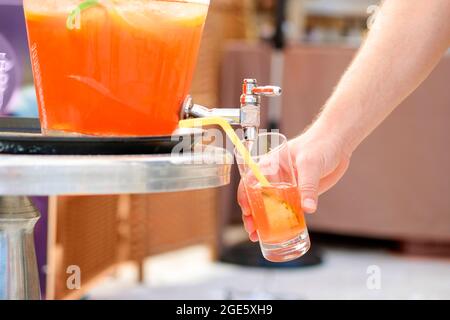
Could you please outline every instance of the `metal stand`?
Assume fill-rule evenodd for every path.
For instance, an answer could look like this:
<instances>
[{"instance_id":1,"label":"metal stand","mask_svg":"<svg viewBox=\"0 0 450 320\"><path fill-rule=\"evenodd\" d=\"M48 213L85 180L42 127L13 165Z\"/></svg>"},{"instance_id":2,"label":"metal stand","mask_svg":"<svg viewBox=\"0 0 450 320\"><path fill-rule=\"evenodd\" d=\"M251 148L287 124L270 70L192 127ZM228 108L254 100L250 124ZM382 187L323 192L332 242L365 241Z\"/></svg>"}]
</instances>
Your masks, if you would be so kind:
<instances>
[{"instance_id":1,"label":"metal stand","mask_svg":"<svg viewBox=\"0 0 450 320\"><path fill-rule=\"evenodd\" d=\"M0 299L17 300L35 300L40 299L40 289L36 258L33 235L34 227L40 216L38 211L27 197L19 196L2 196L0 199Z\"/></svg>"},{"instance_id":2,"label":"metal stand","mask_svg":"<svg viewBox=\"0 0 450 320\"><path fill-rule=\"evenodd\" d=\"M56 156L34 155L0 155L0 299L40 299L39 281L33 235L33 229L39 217L39 213L28 198L20 195L90 195L136 193L156 193L195 190L222 186L229 183L232 157L225 149L211 147L203 151L182 154L101 156Z\"/></svg>"}]
</instances>

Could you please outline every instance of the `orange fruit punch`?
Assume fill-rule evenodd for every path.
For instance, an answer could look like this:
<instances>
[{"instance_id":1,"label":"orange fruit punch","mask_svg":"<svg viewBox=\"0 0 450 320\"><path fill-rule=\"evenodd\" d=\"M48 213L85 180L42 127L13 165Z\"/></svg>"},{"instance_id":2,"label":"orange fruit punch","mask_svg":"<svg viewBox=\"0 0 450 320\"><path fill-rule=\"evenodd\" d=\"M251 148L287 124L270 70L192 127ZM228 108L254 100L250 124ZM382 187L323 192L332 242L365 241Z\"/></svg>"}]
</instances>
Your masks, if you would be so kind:
<instances>
[{"instance_id":1,"label":"orange fruit punch","mask_svg":"<svg viewBox=\"0 0 450 320\"><path fill-rule=\"evenodd\" d=\"M190 88L208 8L207 4L178 1L131 0L101 1L97 5L79 12L73 28L67 28L66 21L78 0L48 1L24 0L24 4L28 31L30 51L43 133L49 134L69 133L106 136L135 136L170 135L177 127L181 105Z\"/></svg>"}]
</instances>

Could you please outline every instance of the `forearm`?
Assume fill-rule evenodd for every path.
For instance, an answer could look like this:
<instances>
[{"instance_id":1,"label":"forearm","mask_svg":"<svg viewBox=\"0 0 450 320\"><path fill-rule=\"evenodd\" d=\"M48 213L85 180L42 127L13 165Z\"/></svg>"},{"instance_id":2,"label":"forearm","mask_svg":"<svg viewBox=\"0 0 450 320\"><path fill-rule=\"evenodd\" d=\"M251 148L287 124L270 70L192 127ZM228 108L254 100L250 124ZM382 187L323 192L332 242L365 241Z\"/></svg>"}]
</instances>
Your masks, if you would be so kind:
<instances>
[{"instance_id":1,"label":"forearm","mask_svg":"<svg viewBox=\"0 0 450 320\"><path fill-rule=\"evenodd\" d=\"M351 153L361 142L368 135L426 78L436 65L450 44L450 0L432 0L428 1L420 0L386 0L368 37L326 104L321 114L312 126L312 131L325 133L332 136L345 144L346 152Z\"/></svg>"}]
</instances>

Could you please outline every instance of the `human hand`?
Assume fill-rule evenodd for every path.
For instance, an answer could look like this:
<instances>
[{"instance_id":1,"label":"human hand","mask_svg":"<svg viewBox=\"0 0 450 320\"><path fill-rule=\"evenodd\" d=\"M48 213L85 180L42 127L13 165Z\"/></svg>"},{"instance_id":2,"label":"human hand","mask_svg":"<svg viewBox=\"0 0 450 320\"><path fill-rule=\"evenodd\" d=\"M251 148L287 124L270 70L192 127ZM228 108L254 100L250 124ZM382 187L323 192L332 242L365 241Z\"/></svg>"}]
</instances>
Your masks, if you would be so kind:
<instances>
[{"instance_id":1,"label":"human hand","mask_svg":"<svg viewBox=\"0 0 450 320\"><path fill-rule=\"evenodd\" d=\"M336 184L345 173L349 164L350 154L346 152L345 145L335 140L329 132L325 134L317 134L312 128L300 136L290 141L289 144L290 154L296 173L299 190L301 196L302 208L306 213L313 213L317 210L318 196L328 190ZM238 202L242 209L244 226L249 235L250 240L254 242L258 241L257 227L253 218L251 208L242 181L241 181L238 191Z\"/></svg>"}]
</instances>

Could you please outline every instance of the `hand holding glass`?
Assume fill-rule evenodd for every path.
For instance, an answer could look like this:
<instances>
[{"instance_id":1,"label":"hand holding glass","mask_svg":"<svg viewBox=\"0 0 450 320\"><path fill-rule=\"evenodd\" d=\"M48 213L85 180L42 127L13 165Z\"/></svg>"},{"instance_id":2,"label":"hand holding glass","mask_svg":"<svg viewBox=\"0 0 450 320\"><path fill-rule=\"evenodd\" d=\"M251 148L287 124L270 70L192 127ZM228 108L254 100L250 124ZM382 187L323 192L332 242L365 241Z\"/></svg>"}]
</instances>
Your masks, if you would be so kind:
<instances>
[{"instance_id":1,"label":"hand holding glass","mask_svg":"<svg viewBox=\"0 0 450 320\"><path fill-rule=\"evenodd\" d=\"M301 202L286 137L277 133L263 133L258 135L257 140L250 145L247 143L253 160L259 165L260 170L270 184L264 185L254 176L253 172L242 156L236 151L236 158L246 194L258 232L262 253L267 260L275 262L281 262L293 260L305 254L310 247L310 242L303 212L301 208Z\"/></svg>"}]
</instances>

